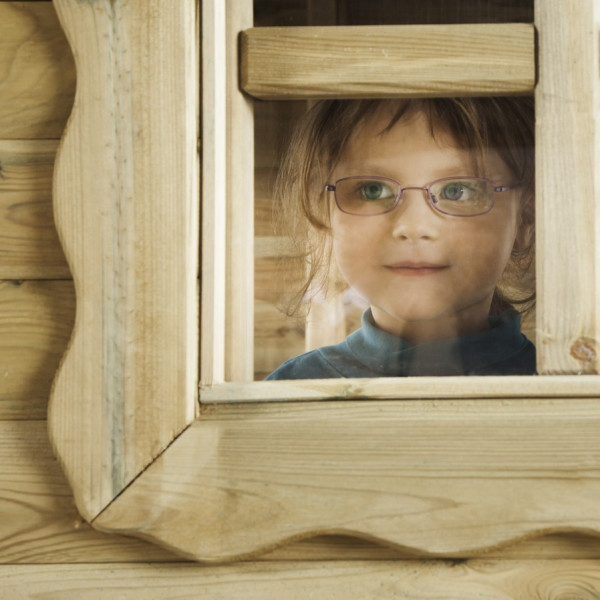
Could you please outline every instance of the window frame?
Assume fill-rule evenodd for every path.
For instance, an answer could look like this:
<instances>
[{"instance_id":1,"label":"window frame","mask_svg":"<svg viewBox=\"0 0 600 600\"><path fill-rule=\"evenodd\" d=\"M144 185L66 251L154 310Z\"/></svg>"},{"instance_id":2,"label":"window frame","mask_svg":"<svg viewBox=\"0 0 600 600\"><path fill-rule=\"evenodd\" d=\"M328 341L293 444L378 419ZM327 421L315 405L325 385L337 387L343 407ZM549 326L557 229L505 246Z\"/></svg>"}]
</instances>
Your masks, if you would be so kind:
<instances>
[{"instance_id":1,"label":"window frame","mask_svg":"<svg viewBox=\"0 0 600 600\"><path fill-rule=\"evenodd\" d=\"M203 126L202 341L198 339L198 301L197 10L196 1L138 0L110 7L73 0L54 0L78 68L77 97L56 163L54 195L56 222L75 281L78 300L76 328L54 385L49 415L50 436L83 516L98 529L148 538L193 559L209 561L246 557L289 541L326 533L355 535L439 557L466 557L529 536L565 530L600 534L600 518L595 509L600 446L593 428L600 423L600 382L595 375L542 375L535 377L363 380L248 383L248 353L233 353L235 345L248 349L252 252L251 217L235 203L252 177L246 153L251 135L251 101L237 92L237 36L249 26L248 2L202 1L203 110L212 117ZM585 27L600 16L593 0L566 9L560 2L536 2L539 72L535 91L538 111L537 144L538 275L539 279L538 342L540 373L596 372L595 325L600 304L595 284L598 270L595 207L598 192L598 36ZM432 502L431 477L418 475L420 463L427 474L445 472L447 489L436 491L456 512L442 510L434 528L423 531L417 504ZM512 506L512 498L524 488L544 518L532 519L530 505ZM559 199L576 195L580 210L571 210ZM513 514L510 527L497 517L509 505ZM423 440L441 445L445 451L431 454ZM526 469L512 458L520 453L531 461ZM549 466L544 457L560 456L558 467ZM579 250L575 266L563 260L575 251ZM560 177L566 166L579 176ZM221 185L231 177L237 183L228 190ZM556 57L556 45L569 49Z\"/></svg>"}]
</instances>

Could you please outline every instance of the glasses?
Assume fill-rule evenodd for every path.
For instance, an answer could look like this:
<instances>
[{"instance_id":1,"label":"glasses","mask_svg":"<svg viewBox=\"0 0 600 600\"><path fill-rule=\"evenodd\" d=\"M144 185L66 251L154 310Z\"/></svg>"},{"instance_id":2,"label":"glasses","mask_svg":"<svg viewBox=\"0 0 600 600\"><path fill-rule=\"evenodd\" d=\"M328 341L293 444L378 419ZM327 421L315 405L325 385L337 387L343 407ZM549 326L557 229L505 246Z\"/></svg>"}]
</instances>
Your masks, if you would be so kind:
<instances>
[{"instance_id":1,"label":"glasses","mask_svg":"<svg viewBox=\"0 0 600 600\"><path fill-rule=\"evenodd\" d=\"M423 187L410 186L402 187L398 181L383 177L352 176L337 180L334 185L326 185L324 190L334 192L337 207L344 213L360 216L373 216L387 213L395 209L403 199L403 191L411 189L425 190L428 201L434 210L446 215L467 217L481 215L490 211L494 204L496 194L510 191L520 187L520 184L509 186L498 186L490 179L474 177L450 177L435 180Z\"/></svg>"}]
</instances>

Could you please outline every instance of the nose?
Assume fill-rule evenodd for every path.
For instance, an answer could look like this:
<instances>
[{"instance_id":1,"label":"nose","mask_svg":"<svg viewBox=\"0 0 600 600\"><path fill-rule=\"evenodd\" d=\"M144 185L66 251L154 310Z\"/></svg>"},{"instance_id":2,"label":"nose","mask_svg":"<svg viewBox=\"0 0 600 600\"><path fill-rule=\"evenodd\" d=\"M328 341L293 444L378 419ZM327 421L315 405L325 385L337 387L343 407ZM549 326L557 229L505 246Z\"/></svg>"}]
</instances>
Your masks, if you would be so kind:
<instances>
[{"instance_id":1,"label":"nose","mask_svg":"<svg viewBox=\"0 0 600 600\"><path fill-rule=\"evenodd\" d=\"M410 241L436 239L439 233L440 218L429 203L426 189L418 187L407 187L402 189L402 196L400 204L390 215L394 219L392 233L395 238Z\"/></svg>"}]
</instances>

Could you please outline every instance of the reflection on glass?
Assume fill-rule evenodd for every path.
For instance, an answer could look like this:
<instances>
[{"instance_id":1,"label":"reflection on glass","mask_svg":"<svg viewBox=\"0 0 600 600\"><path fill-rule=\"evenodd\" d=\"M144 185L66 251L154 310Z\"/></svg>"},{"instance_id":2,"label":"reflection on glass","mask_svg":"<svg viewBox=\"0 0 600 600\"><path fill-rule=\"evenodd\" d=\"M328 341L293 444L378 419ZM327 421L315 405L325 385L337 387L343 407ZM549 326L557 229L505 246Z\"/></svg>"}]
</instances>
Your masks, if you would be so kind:
<instances>
[{"instance_id":1,"label":"reflection on glass","mask_svg":"<svg viewBox=\"0 0 600 600\"><path fill-rule=\"evenodd\" d=\"M280 378L515 373L529 374L535 371L535 349L519 328L527 332L532 323L534 297L533 248L533 102L528 98L402 101L328 101L308 108L303 102L261 102L256 104L256 228L255 379L262 379L288 359L293 361L273 375ZM532 21L532 0L425 1L417 3L288 0L284 1L255 0L255 25L308 25Z\"/></svg>"},{"instance_id":2,"label":"reflection on glass","mask_svg":"<svg viewBox=\"0 0 600 600\"><path fill-rule=\"evenodd\" d=\"M315 290L327 290L333 263L347 286L361 296L367 304L359 328L341 343L318 348L286 362L268 377L274 379L450 375L531 374L535 373L535 347L520 330L519 306L529 306L534 294L527 286L533 254L534 217L533 104L531 98L474 98L460 99L323 101L316 104L300 121L281 168L275 196L281 208L281 224L304 258L306 278L289 304L295 313Z\"/></svg>"}]
</instances>

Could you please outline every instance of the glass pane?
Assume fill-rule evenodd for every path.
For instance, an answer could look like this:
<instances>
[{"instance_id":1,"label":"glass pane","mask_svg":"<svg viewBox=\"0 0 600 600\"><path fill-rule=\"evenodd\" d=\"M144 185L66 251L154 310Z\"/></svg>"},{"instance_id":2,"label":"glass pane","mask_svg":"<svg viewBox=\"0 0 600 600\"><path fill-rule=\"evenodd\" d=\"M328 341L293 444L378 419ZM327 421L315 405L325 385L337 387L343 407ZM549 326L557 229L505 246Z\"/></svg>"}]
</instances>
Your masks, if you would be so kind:
<instances>
[{"instance_id":1,"label":"glass pane","mask_svg":"<svg viewBox=\"0 0 600 600\"><path fill-rule=\"evenodd\" d=\"M396 330L385 305L392 289L387 283L363 281L368 258L377 252L372 244L362 243L366 236L381 238L374 221L390 218L383 215L371 217L353 216L354 221L347 237L353 236L354 243L336 244L337 262L323 268L303 296L311 299L310 312L306 316L306 302L294 316L286 316L306 282L307 262L297 256L297 249L286 233L277 228L273 215L280 199L274 196L273 186L293 128L310 107L310 102L255 102L256 217L255 310L255 379L261 380L285 361L313 349L342 342L352 332L359 330L372 334L395 356L424 365L438 354L442 364L437 373L421 372L421 367L408 366L400 373L395 367L371 375L487 373L477 357L466 357L463 340L481 334L473 319L453 327L458 334L453 338L438 325L419 330L403 329L404 337ZM298 1L255 1L255 22L257 26L287 25L460 23L483 22L531 22L533 18L533 1L465 1L431 0L418 3L391 3L384 0L368 1ZM515 167L508 168L502 159L500 164L476 166L476 151L466 151L453 158L466 165L460 173L447 164L429 170L431 175L415 181L405 172L380 163L373 166L377 172L359 173L355 164L361 157L342 156L346 171L338 176L376 176L399 180L396 189L405 186L424 188L434 180L455 175L493 179L494 206L487 215L445 217L453 220L454 244L474 257L462 270L462 279L474 278L505 269L491 264L499 252L483 252L482 247L464 242L482 234L468 235L477 223L486 224L502 204L514 204L521 191L501 188L523 183L515 180ZM423 286L427 280L441 277L449 257L433 256L434 252L403 256L397 254L388 269L404 282L402 288ZM511 301L529 296L534 287L533 260L530 270L518 265L501 278L504 294ZM498 317L493 317L495 336L482 337L477 343L512 352L508 345L515 327L506 316L498 331ZM433 214L439 214L440 205L427 189L402 191L403 200L390 215L418 201ZM388 133L389 156L394 155L393 134L408 136L412 144L419 144L416 131L394 126ZM534 340L535 313L530 309L523 314L521 330ZM440 311L449 305L452 289L441 287L437 295ZM412 310L437 310L432 299L428 309L424 293L420 292ZM488 232L494 241L506 234L504 226L493 224ZM357 339L354 351L370 354L369 339ZM495 294L493 312L503 313L502 296ZM340 208L334 203L335 191L325 193L334 212ZM444 189L449 199L458 189L439 185L432 190ZM326 270L327 290L321 289L317 282ZM346 376L369 376L359 369L355 372L348 370ZM398 151L397 160L410 161L411 156ZM531 346L524 350L527 364L531 364ZM441 129L433 136L436 143L446 135ZM505 244L498 249L509 256L512 249ZM522 251L522 265L534 254ZM509 362L504 373L520 368ZM492 351L485 364L490 364L497 358ZM360 141L363 149L373 141L365 138ZM412 120L401 118L396 125L405 125ZM472 209L463 204L459 212L468 213ZM517 265L517 260L508 256L506 262ZM330 375L311 374L309 369L306 378ZM531 305L514 303L520 310ZM396 337L379 336L381 330ZM424 171L418 163L410 169ZM363 313L370 305L372 309L363 318ZM488 199L478 199L480 207ZM518 228L522 238L526 228ZM513 157L523 156L516 150Z\"/></svg>"}]
</instances>

